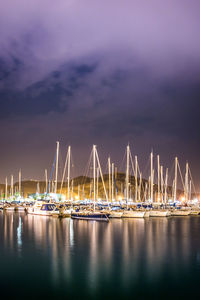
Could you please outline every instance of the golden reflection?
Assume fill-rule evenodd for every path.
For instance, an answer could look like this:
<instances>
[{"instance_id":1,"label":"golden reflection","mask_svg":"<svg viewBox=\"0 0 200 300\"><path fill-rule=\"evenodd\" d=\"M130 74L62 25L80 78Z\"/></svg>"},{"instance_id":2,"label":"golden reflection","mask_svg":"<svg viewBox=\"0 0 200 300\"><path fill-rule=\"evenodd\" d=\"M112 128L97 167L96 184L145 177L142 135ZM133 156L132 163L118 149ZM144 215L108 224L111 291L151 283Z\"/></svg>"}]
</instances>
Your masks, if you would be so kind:
<instances>
[{"instance_id":1,"label":"golden reflection","mask_svg":"<svg viewBox=\"0 0 200 300\"><path fill-rule=\"evenodd\" d=\"M2 244L4 248L10 251L19 250L18 252L22 253L24 245L23 239L25 238L30 241L34 250L45 255L49 261L49 265L51 270L52 281L55 285L59 284L63 279L67 285L74 280L74 271L79 263L80 272L84 275L85 284L87 284L93 293L98 285L99 280L109 281L113 273L118 274L124 286L128 285L139 277L145 266L145 276L159 276L166 265L170 260L171 268L177 268L178 261L185 265L189 262L192 245L191 230L192 226L198 230L199 223L195 223L195 218L186 217L172 218L129 219L111 220L108 222L102 222L66 219L61 220L54 218L14 213L4 213L1 217L1 233L3 237Z\"/></svg>"}]
</instances>

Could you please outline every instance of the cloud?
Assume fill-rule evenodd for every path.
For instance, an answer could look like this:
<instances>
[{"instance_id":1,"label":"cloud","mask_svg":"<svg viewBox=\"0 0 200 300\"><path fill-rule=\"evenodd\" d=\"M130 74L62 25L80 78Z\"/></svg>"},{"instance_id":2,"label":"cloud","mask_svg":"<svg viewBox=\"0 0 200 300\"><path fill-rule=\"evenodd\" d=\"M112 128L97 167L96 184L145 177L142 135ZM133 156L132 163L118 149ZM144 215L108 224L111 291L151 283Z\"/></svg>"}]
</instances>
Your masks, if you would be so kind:
<instances>
[{"instance_id":1,"label":"cloud","mask_svg":"<svg viewBox=\"0 0 200 300\"><path fill-rule=\"evenodd\" d=\"M120 65L120 56L128 56L131 63L133 57L150 67L152 71L166 74L180 72L192 62L194 66L199 62L200 55L199 26L199 17L197 12L200 6L197 1L143 1L121 1L97 1L59 0L55 2L48 0L44 1L32 0L28 2L24 0L10 0L1 3L0 16L0 33L1 37L0 56L11 64L13 56L23 64L16 76L16 86L21 87L27 86L45 78L49 73L64 63L76 62L85 59L89 60L93 57L104 54L112 56L111 63L115 60L115 65Z\"/></svg>"},{"instance_id":2,"label":"cloud","mask_svg":"<svg viewBox=\"0 0 200 300\"><path fill-rule=\"evenodd\" d=\"M96 1L60 0L56 1L44 0L8 0L0 3L0 34L1 38L0 49L0 125L2 129L0 134L2 145L1 152L6 156L15 150L16 155L22 156L21 163L25 165L36 152L42 165L48 163L51 145L58 139L66 143L73 143L77 150L78 156L85 155L91 143L103 144L106 150L110 149L117 153L116 159L120 160L121 150L128 141L134 141L136 150L141 153L148 152L153 145L167 157L169 150L165 150L168 146L173 154L182 153L183 146L186 154L195 156L199 129L198 114L200 62L199 16L200 2L195 0L143 1L123 0ZM12 146L6 151L8 143ZM43 154L38 153L39 148ZM26 146L22 145L26 141Z\"/></svg>"}]
</instances>

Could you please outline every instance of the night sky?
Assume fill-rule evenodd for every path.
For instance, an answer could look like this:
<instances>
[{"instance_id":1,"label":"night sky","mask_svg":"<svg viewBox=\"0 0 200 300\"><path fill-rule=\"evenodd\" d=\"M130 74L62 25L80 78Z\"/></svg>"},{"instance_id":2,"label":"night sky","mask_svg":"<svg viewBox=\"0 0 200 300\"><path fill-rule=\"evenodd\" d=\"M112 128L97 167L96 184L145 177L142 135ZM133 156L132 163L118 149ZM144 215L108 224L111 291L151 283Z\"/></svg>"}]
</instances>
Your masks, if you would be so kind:
<instances>
[{"instance_id":1,"label":"night sky","mask_svg":"<svg viewBox=\"0 0 200 300\"><path fill-rule=\"evenodd\" d=\"M103 166L108 154L120 169L126 145L130 143L133 155L137 154L142 168L148 160L151 149L161 155L161 163L170 168L172 167L174 156L178 156L183 168L187 159L189 161L197 187L200 191L200 103L200 0L169 0L165 1L145 0L83 0L0 0L0 182L12 173L16 176L18 169L22 169L23 178L43 178L45 167L50 170L56 147L56 140L60 141L63 161L68 144L72 146L75 175L83 173L93 144L97 145Z\"/></svg>"}]
</instances>

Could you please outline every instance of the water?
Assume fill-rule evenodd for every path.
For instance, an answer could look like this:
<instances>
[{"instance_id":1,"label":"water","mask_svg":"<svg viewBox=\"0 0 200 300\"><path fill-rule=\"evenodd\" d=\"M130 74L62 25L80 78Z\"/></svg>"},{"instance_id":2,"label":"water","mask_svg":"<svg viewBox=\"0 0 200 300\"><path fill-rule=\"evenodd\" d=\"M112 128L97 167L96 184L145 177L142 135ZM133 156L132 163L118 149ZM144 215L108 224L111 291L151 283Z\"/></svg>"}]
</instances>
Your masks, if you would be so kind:
<instances>
[{"instance_id":1,"label":"water","mask_svg":"<svg viewBox=\"0 0 200 300\"><path fill-rule=\"evenodd\" d=\"M60 220L48 217L34 216L23 213L0 213L0 280L1 294L12 296L16 299L21 299L25 296L29 299L41 298L48 299L67 299L71 298L78 299L122 299L144 299L148 298L163 299L185 298L194 295L198 295L200 271L200 217L196 216L190 217L185 217L115 220L108 222L85 221L66 219Z\"/></svg>"}]
</instances>

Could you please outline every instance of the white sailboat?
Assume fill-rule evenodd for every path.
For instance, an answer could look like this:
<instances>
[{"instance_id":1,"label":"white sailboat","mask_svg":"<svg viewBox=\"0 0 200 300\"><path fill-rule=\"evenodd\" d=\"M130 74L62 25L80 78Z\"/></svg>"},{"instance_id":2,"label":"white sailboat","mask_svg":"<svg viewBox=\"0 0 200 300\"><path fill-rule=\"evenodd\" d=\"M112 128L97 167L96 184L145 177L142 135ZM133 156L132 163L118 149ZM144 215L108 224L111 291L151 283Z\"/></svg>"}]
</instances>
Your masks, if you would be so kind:
<instances>
[{"instance_id":1,"label":"white sailboat","mask_svg":"<svg viewBox=\"0 0 200 300\"><path fill-rule=\"evenodd\" d=\"M133 210L129 209L129 177L129 173L130 157L132 158L130 151L130 147L128 144L126 154L127 161L126 159L126 196L127 206L125 211L123 212L122 217L123 218L144 218L145 216L145 211Z\"/></svg>"},{"instance_id":2,"label":"white sailboat","mask_svg":"<svg viewBox=\"0 0 200 300\"><path fill-rule=\"evenodd\" d=\"M86 210L74 212L71 213L71 218L76 219L87 220L91 220L108 221L108 220L110 213L106 212L98 211L96 209L96 162L97 162L99 169L103 185L103 186L107 201L108 203L108 198L103 178L102 172L98 155L95 144L94 146L93 144L92 156L93 158L93 210Z\"/></svg>"}]
</instances>

